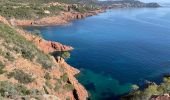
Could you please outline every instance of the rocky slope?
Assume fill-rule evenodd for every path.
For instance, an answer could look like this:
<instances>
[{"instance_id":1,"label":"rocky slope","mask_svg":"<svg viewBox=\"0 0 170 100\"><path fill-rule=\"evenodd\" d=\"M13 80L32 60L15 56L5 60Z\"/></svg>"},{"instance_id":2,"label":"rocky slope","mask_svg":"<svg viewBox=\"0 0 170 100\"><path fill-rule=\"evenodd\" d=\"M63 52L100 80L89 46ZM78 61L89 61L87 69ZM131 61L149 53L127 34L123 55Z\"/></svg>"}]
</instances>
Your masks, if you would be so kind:
<instances>
[{"instance_id":1,"label":"rocky slope","mask_svg":"<svg viewBox=\"0 0 170 100\"><path fill-rule=\"evenodd\" d=\"M66 63L64 59L58 56L54 58L54 57L48 54L55 51L63 51L72 50L72 47L63 45L57 42L53 42L44 40L40 37L34 36L27 32L16 28L10 25L6 19L0 16L0 81L0 92L1 96L0 98L5 99L5 98L12 99L16 99L18 100L22 98L29 99L33 98L43 100L85 100L88 98L88 94L84 87L80 84L74 76L80 72L79 70L72 67Z\"/></svg>"}]
</instances>

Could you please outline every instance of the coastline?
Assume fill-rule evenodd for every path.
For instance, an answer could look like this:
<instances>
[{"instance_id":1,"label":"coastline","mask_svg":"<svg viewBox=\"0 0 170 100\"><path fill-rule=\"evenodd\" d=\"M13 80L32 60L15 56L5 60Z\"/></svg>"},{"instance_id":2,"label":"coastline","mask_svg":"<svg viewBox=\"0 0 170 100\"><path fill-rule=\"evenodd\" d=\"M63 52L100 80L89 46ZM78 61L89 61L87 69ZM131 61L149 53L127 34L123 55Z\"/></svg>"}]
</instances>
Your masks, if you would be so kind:
<instances>
[{"instance_id":1,"label":"coastline","mask_svg":"<svg viewBox=\"0 0 170 100\"><path fill-rule=\"evenodd\" d=\"M47 26L60 25L64 25L70 23L70 21L77 19L81 19L91 16L96 15L98 14L106 11L106 9L101 9L97 10L91 11L85 13L71 12L60 12L60 14L55 16L40 18L42 19L36 19L24 20L16 19L14 18L9 20L10 24L13 26Z\"/></svg>"},{"instance_id":2,"label":"coastline","mask_svg":"<svg viewBox=\"0 0 170 100\"><path fill-rule=\"evenodd\" d=\"M62 25L70 23L70 21L77 19L81 19L86 18L86 17L95 15L106 11L106 9L99 9L101 10L97 10L86 12L87 13L69 12L61 12L60 15L50 17L46 17L39 19L24 20L14 19L15 18L8 20L7 22L3 22L6 23L13 26L47 26L58 25ZM75 90L69 93L71 100L77 99L75 98L78 97L78 100L86 100L89 96L87 91L83 85L81 85L75 77L76 74L80 73L80 70L77 69L73 67L66 63L66 61L62 58L59 57L54 59L57 64L63 66L67 73L69 78L69 82L74 85L75 89ZM62 45L62 44L58 42L48 41L43 39L39 37L36 37L32 35L28 34L28 32L23 30L17 29L18 34L19 33L29 41L30 41L34 42L37 47L42 51L47 54L56 51L69 51L74 49L74 48L70 46ZM63 94L61 97L59 96L62 100ZM119 8L121 7L117 7L115 8ZM0 20L1 22L1 18L0 16Z\"/></svg>"},{"instance_id":3,"label":"coastline","mask_svg":"<svg viewBox=\"0 0 170 100\"><path fill-rule=\"evenodd\" d=\"M88 92L83 85L79 83L80 82L76 79L75 75L79 74L80 72L80 70L75 68L76 67L73 67L68 64L67 63L63 58L59 57L55 58L54 56L54 62L56 62L56 65L62 66L65 69L69 79L69 81L74 87L75 88L72 93L69 94L71 98L69 99L72 100L76 100L74 99L83 100L87 100L88 96L89 98ZM18 29L16 31L19 33L29 41L31 41L41 50L45 53L48 54L52 52L60 51L64 52L62 51L70 51L74 49L73 47L64 45L58 42L48 41L43 39L43 38L31 35L32 34L28 34L30 33L24 30ZM62 100L61 98L63 98L64 100L63 95L59 98Z\"/></svg>"},{"instance_id":4,"label":"coastline","mask_svg":"<svg viewBox=\"0 0 170 100\"><path fill-rule=\"evenodd\" d=\"M99 10L91 11L86 13L68 12L61 12L61 14L57 16L50 17L46 17L41 19L25 20L11 19L7 21L9 21L10 25L15 26L47 26L58 25L62 25L70 23L70 21L77 19L82 19L86 17L95 15L103 12L107 10L105 9L101 9ZM89 96L87 91L83 85L79 83L77 79L75 77L76 73L77 74L81 72L77 69L73 67L66 63L64 59L60 58L55 58L57 64L62 65L67 71L67 73L69 78L69 82L74 85L75 89L72 94L71 92L70 94L71 100L77 99L74 97L78 97L78 100L86 100ZM49 53L55 51L66 51L73 50L73 48L72 47L66 46L56 42L49 41L43 40L45 39L29 36L28 36L27 32L23 30L17 30L19 34L20 32L22 36L23 36L30 41L32 41L38 46L40 50L44 51L45 53ZM63 48L67 48L67 47L69 48L64 50ZM55 45L59 45L59 47L57 46L53 46ZM56 48L61 48L59 49L54 49ZM59 97L62 98L62 97L63 96ZM118 6L117 8L119 8Z\"/></svg>"}]
</instances>

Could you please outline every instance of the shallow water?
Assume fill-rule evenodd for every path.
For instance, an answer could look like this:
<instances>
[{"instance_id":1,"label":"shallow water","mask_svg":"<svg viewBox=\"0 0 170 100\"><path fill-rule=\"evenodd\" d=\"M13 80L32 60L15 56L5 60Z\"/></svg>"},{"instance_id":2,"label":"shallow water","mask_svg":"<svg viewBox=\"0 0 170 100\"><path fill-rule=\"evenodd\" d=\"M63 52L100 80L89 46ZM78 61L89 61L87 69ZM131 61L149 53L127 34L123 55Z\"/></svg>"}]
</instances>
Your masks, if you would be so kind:
<instances>
[{"instance_id":1,"label":"shallow water","mask_svg":"<svg viewBox=\"0 0 170 100\"><path fill-rule=\"evenodd\" d=\"M36 28L41 31L44 38L48 40L58 41L64 44L74 46L75 50L71 52L71 58L67 62L71 65L82 70L81 74L77 76L80 82L87 88L91 95L91 100L116 100L118 96L128 92L131 88L131 85L134 84L142 85L146 79L148 80L160 82L163 74L170 72L170 8L142 8L138 9L121 9L109 10L106 12L95 16L89 17L85 19L73 21L71 24L62 26L53 26ZM36 27L26 29L30 30L35 29Z\"/></svg>"}]
</instances>

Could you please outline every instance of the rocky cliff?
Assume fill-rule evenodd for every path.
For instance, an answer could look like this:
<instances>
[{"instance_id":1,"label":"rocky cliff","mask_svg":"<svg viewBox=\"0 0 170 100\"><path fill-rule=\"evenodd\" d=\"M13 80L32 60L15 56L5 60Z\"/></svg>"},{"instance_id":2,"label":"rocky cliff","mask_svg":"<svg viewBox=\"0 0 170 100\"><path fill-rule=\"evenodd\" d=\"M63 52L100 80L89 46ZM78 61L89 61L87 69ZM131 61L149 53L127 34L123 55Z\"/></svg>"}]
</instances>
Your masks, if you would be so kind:
<instances>
[{"instance_id":1,"label":"rocky cliff","mask_svg":"<svg viewBox=\"0 0 170 100\"><path fill-rule=\"evenodd\" d=\"M88 94L86 90L77 80L74 76L80 72L79 70L74 68L66 63L64 59L59 56L55 58L48 54L55 51L65 51L72 50L72 47L63 45L57 42L47 41L39 37L31 35L31 34L25 31L12 26L8 22L4 17L0 17L0 81L0 90L1 98L6 99L16 99L18 100L22 98L26 99L30 99L51 100L85 100L88 98Z\"/></svg>"}]
</instances>

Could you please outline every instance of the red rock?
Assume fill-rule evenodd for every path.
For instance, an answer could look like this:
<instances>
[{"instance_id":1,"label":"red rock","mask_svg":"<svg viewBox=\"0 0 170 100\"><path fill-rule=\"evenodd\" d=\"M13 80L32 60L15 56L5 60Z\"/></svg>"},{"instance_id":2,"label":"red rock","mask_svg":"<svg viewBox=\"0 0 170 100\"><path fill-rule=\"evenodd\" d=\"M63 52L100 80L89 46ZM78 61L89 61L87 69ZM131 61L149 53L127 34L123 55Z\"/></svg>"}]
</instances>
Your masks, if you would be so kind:
<instances>
[{"instance_id":1,"label":"red rock","mask_svg":"<svg viewBox=\"0 0 170 100\"><path fill-rule=\"evenodd\" d=\"M170 98L169 94L165 94L163 95L156 95L152 96L150 100L170 100Z\"/></svg>"}]
</instances>

